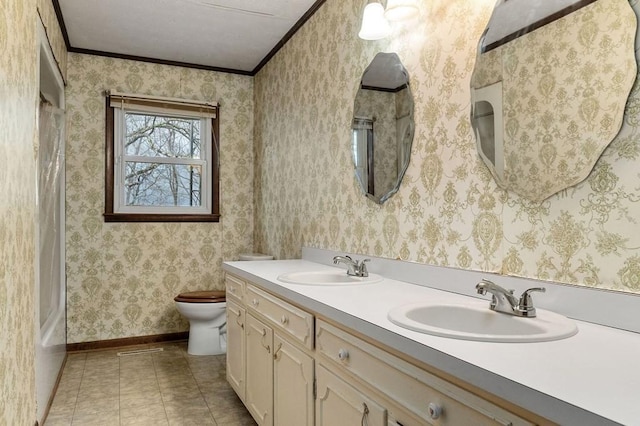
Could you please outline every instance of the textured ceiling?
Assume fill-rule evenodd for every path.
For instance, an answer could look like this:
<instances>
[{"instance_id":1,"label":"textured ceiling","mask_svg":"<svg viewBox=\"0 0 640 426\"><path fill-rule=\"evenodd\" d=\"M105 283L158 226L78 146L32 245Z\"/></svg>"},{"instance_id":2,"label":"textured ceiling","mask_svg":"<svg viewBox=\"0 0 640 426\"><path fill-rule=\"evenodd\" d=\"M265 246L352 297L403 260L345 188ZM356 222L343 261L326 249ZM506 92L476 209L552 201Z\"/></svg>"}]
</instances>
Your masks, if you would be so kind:
<instances>
[{"instance_id":1,"label":"textured ceiling","mask_svg":"<svg viewBox=\"0 0 640 426\"><path fill-rule=\"evenodd\" d=\"M324 2L315 0L78 0L53 0L57 3L58 17L63 20L70 51L94 51L112 55L124 55L250 73L257 71L269 54L290 31L295 31L298 22L305 19Z\"/></svg>"}]
</instances>

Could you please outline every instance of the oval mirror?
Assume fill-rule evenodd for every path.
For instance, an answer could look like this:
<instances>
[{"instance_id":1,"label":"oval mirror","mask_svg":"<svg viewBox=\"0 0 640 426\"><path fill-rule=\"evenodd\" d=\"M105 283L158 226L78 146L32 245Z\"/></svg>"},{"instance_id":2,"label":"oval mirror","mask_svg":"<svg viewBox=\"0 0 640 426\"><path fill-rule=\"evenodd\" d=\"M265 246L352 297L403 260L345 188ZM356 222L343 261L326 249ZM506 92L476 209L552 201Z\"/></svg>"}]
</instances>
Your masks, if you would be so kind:
<instances>
[{"instance_id":1,"label":"oval mirror","mask_svg":"<svg viewBox=\"0 0 640 426\"><path fill-rule=\"evenodd\" d=\"M355 100L352 127L352 149L356 178L367 197L381 205L398 190L409 163L414 131L414 122L413 118L414 108L413 98L409 86L409 76L396 53L378 53L363 74Z\"/></svg>"},{"instance_id":2,"label":"oval mirror","mask_svg":"<svg viewBox=\"0 0 640 426\"><path fill-rule=\"evenodd\" d=\"M500 186L537 203L585 179L604 150L620 130L626 101L636 77L634 44L636 31L636 17L627 0L498 0L488 25L479 42L477 58L471 81L471 119L479 154Z\"/></svg>"}]
</instances>

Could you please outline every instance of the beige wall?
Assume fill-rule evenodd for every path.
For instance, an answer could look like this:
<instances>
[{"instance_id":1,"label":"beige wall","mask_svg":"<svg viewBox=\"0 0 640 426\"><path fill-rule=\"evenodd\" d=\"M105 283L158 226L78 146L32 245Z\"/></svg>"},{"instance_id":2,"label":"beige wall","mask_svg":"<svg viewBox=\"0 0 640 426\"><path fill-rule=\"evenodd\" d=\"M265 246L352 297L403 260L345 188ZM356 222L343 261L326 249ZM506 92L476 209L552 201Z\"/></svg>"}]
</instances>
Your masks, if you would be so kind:
<instances>
[{"instance_id":1,"label":"beige wall","mask_svg":"<svg viewBox=\"0 0 640 426\"><path fill-rule=\"evenodd\" d=\"M35 1L14 0L0 2L0 49L4 58L0 63L0 127L2 131L0 139L0 192L3 198L0 207L0 346L0 424L33 424L35 417L34 325L35 197L35 166L34 151L37 89L36 68L36 34Z\"/></svg>"},{"instance_id":2,"label":"beige wall","mask_svg":"<svg viewBox=\"0 0 640 426\"><path fill-rule=\"evenodd\" d=\"M65 43L55 12L53 5L52 0L37 0L38 14L45 28L50 46L54 55L60 71L64 79L66 79L67 57L67 52Z\"/></svg>"},{"instance_id":3,"label":"beige wall","mask_svg":"<svg viewBox=\"0 0 640 426\"><path fill-rule=\"evenodd\" d=\"M188 330L188 324L175 309L173 297L183 291L223 288L221 261L237 258L237 253L252 249L253 225L252 183L253 179L253 81L251 77L78 54L68 54L67 116L67 206L67 306L68 342L73 343L168 333ZM107 223L103 221L104 206L105 90L109 89L124 92L220 102L221 184L221 223Z\"/></svg>"},{"instance_id":4,"label":"beige wall","mask_svg":"<svg viewBox=\"0 0 640 426\"><path fill-rule=\"evenodd\" d=\"M329 0L255 78L256 207L256 248L283 258L299 257L303 246L355 252L422 263L493 272L640 293L640 178L636 169L640 151L640 129L637 118L640 95L634 86L621 134L614 140L586 181L537 205L499 189L478 157L469 123L469 83L475 60L476 46L495 2L491 0L422 0L420 18L397 28L386 41L370 42L357 39L363 1ZM378 51L397 52L409 72L416 105L416 129L411 162L399 192L381 208L366 199L357 188L350 156L350 124L354 97L361 74Z\"/></svg>"},{"instance_id":5,"label":"beige wall","mask_svg":"<svg viewBox=\"0 0 640 426\"><path fill-rule=\"evenodd\" d=\"M36 156L37 142L36 129L38 97L37 30L38 8L50 7L45 0L38 5L35 0L2 0L0 4L0 50L2 57L0 64L0 159L0 193L2 197L0 204L0 349L0 425L30 425L35 423L36 415L35 388L35 322L35 273ZM64 58L67 51L57 50L58 58ZM49 29L59 31L56 24ZM51 38L55 42L57 36L53 34Z\"/></svg>"}]
</instances>

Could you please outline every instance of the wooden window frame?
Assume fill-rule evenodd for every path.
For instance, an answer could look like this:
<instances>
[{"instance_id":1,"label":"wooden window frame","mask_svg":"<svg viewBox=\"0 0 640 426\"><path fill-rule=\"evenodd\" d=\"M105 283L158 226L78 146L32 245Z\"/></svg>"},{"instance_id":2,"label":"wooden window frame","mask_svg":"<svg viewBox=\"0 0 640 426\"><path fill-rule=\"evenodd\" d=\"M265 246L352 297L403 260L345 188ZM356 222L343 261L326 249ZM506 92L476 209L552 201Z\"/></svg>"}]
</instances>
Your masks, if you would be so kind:
<instances>
[{"instance_id":1,"label":"wooden window frame","mask_svg":"<svg viewBox=\"0 0 640 426\"><path fill-rule=\"evenodd\" d=\"M219 157L220 144L219 133L220 110L218 106L215 118L211 118L211 153L211 172L210 181L211 201L211 212L206 214L198 213L194 214L182 213L122 213L114 212L115 170L115 108L110 106L110 96L106 96L105 174L105 209L104 218L105 222L220 222Z\"/></svg>"}]
</instances>

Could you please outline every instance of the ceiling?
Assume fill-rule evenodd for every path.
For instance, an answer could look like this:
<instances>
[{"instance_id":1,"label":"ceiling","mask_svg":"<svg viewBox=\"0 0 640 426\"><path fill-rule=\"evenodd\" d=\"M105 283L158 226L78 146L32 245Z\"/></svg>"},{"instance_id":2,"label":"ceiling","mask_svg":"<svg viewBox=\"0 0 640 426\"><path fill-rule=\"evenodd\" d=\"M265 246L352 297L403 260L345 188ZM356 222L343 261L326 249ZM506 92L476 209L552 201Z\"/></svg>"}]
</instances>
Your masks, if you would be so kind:
<instances>
[{"instance_id":1,"label":"ceiling","mask_svg":"<svg viewBox=\"0 0 640 426\"><path fill-rule=\"evenodd\" d=\"M69 51L144 60L252 75L256 73L314 12L323 4L324 0L109 0L53 0Z\"/></svg>"}]
</instances>

